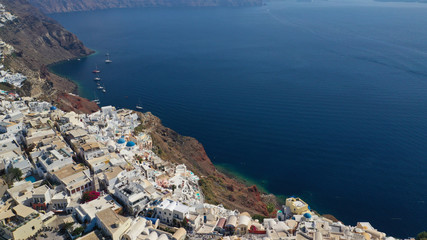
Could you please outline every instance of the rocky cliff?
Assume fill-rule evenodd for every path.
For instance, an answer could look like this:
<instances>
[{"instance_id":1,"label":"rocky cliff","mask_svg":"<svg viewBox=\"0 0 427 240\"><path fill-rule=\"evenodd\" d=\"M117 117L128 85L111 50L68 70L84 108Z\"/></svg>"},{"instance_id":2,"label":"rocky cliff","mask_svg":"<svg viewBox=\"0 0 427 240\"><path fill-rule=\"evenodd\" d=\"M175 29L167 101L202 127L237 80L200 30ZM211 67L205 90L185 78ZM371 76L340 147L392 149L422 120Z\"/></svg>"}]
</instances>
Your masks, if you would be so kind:
<instances>
[{"instance_id":1,"label":"rocky cliff","mask_svg":"<svg viewBox=\"0 0 427 240\"><path fill-rule=\"evenodd\" d=\"M262 0L29 0L31 4L37 7L46 13L54 13L78 11L87 11L99 9L120 8L143 7L178 7L182 6L203 7L228 6L258 6L262 4Z\"/></svg>"},{"instance_id":2,"label":"rocky cliff","mask_svg":"<svg viewBox=\"0 0 427 240\"><path fill-rule=\"evenodd\" d=\"M42 97L48 100L56 100L67 92L76 92L76 85L69 81L56 75L49 73L46 66L50 64L64 60L89 55L92 51L84 46L82 42L73 34L64 29L61 25L54 20L46 16L33 6L29 4L27 0L0 0L0 3L4 4L7 10L19 18L13 21L7 22L4 26L0 28L0 38L7 43L14 47L15 53L5 57L5 65L14 72L18 72L22 73L28 77L23 88L26 94L35 97ZM89 109L94 109L95 107L90 103ZM86 111L83 109L74 109L77 111ZM73 103L67 104L73 106Z\"/></svg>"},{"instance_id":3,"label":"rocky cliff","mask_svg":"<svg viewBox=\"0 0 427 240\"><path fill-rule=\"evenodd\" d=\"M161 121L149 112L144 114L140 114L140 118L143 119L143 123L142 128L146 129L152 136L154 148L152 149L163 159L178 163L183 163L199 176L201 177L200 184L207 202L215 204L221 204L230 209L238 209L241 211L247 211L253 214L258 214L268 216L267 203L269 202L276 203L276 199L270 195L264 195L258 190L256 186L247 186L243 183L220 172L216 169L207 155L203 146L195 138L180 135L174 131L162 125Z\"/></svg>"}]
</instances>

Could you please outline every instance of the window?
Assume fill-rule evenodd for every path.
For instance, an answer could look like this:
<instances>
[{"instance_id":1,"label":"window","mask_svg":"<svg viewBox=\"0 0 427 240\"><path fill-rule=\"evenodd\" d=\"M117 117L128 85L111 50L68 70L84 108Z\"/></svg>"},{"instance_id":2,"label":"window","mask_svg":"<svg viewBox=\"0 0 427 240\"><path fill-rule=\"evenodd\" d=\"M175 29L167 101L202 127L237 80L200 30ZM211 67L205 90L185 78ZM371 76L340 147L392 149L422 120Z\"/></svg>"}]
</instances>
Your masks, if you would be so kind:
<instances>
[{"instance_id":1,"label":"window","mask_svg":"<svg viewBox=\"0 0 427 240\"><path fill-rule=\"evenodd\" d=\"M35 230L35 228L36 227L32 226L32 230Z\"/></svg>"},{"instance_id":2,"label":"window","mask_svg":"<svg viewBox=\"0 0 427 240\"><path fill-rule=\"evenodd\" d=\"M73 194L77 191L74 189L70 192Z\"/></svg>"}]
</instances>

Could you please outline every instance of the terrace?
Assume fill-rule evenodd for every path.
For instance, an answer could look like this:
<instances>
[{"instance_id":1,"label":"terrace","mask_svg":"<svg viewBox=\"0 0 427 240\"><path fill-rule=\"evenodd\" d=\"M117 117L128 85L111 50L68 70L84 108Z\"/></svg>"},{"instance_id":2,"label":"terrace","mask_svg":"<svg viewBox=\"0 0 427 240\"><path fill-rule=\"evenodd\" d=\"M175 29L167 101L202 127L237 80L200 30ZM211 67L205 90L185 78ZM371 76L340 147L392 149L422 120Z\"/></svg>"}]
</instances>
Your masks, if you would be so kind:
<instances>
[{"instance_id":1,"label":"terrace","mask_svg":"<svg viewBox=\"0 0 427 240\"><path fill-rule=\"evenodd\" d=\"M30 221L38 217L39 215L38 213L34 212L25 217L23 217L16 215L15 215L9 218L2 222L1 227L6 229L11 232L12 232L24 225Z\"/></svg>"}]
</instances>

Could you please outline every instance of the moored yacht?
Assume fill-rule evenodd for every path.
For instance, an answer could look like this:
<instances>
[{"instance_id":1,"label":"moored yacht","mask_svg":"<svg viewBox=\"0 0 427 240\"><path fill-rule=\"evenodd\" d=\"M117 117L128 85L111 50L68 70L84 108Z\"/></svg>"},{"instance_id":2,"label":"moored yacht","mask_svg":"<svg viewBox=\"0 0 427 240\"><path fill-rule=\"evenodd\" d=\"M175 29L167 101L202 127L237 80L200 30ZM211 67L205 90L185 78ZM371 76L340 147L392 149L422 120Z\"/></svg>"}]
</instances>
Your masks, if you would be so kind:
<instances>
[{"instance_id":1,"label":"moored yacht","mask_svg":"<svg viewBox=\"0 0 427 240\"><path fill-rule=\"evenodd\" d=\"M139 110L142 110L143 108L141 102L141 101L139 98L138 105L137 104L135 108Z\"/></svg>"},{"instance_id":2,"label":"moored yacht","mask_svg":"<svg viewBox=\"0 0 427 240\"><path fill-rule=\"evenodd\" d=\"M106 54L107 58L105 61L105 63L112 63L112 60L110 60L110 55L108 54Z\"/></svg>"},{"instance_id":3,"label":"moored yacht","mask_svg":"<svg viewBox=\"0 0 427 240\"><path fill-rule=\"evenodd\" d=\"M100 69L99 71L98 66L96 66L96 69L91 72L98 74L96 73L100 73Z\"/></svg>"}]
</instances>

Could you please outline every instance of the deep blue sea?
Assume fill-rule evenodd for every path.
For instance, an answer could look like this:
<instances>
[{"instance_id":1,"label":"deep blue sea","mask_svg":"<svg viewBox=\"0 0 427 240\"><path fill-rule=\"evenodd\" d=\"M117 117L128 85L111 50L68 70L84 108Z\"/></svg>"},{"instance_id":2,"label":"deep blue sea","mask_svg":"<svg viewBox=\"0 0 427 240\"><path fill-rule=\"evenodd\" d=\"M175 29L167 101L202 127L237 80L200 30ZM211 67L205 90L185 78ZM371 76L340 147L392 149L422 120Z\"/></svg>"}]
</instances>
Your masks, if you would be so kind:
<instances>
[{"instance_id":1,"label":"deep blue sea","mask_svg":"<svg viewBox=\"0 0 427 240\"><path fill-rule=\"evenodd\" d=\"M193 136L203 143L209 156L215 164L247 178L275 194L301 196L317 211L332 214L345 223L354 225L359 221L368 221L379 230L398 237L414 236L427 228L427 4L409 3L379 3L368 1L314 1L313 2L273 1L262 7L240 8L167 8L124 9L51 15L90 47L98 53L85 59L70 61L54 66L53 70L76 81L80 87L80 94L88 98L99 97L102 105L112 105L134 109L138 103L161 118L164 124L184 135ZM97 64L101 72L101 77L107 93L98 92L91 72ZM106 52L111 54L112 64L104 64Z\"/></svg>"}]
</instances>

